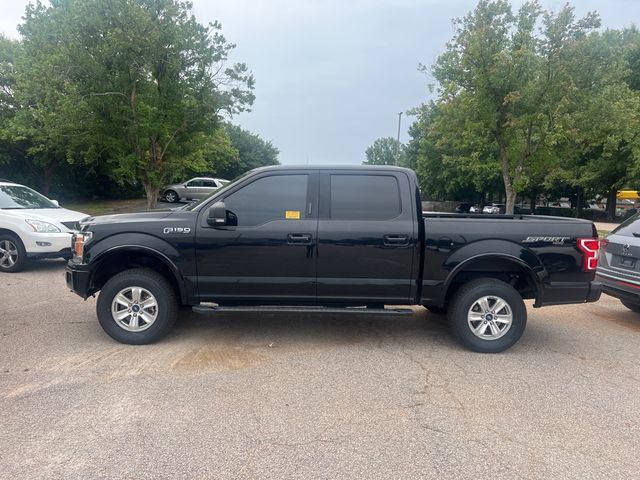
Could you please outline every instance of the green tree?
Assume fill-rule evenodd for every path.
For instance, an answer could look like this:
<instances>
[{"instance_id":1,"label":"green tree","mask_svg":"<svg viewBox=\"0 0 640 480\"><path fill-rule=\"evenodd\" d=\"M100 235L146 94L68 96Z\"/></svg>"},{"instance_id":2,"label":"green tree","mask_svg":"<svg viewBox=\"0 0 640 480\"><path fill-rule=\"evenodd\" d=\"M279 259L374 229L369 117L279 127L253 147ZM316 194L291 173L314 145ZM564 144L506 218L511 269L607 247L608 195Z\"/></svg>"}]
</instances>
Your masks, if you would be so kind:
<instances>
[{"instance_id":1,"label":"green tree","mask_svg":"<svg viewBox=\"0 0 640 480\"><path fill-rule=\"evenodd\" d=\"M362 164L371 165L391 165L406 166L407 159L405 151L406 147L396 139L391 137L383 137L374 141L374 143L366 149L365 153L366 159Z\"/></svg>"},{"instance_id":2,"label":"green tree","mask_svg":"<svg viewBox=\"0 0 640 480\"><path fill-rule=\"evenodd\" d=\"M475 10L456 22L456 33L434 65L433 74L439 83L439 101L443 107L441 122L442 144L446 143L452 151L471 152L477 159L462 155L463 162L490 161L495 159L503 180L507 203L507 212L513 213L517 193L527 189L529 180L553 160L551 148L555 141L558 119L565 111L573 90L572 80L565 69L571 51L570 46L599 25L598 17L593 13L576 22L572 7L567 5L556 14L543 11L537 1L525 2L515 15L506 0L480 0Z\"/></svg>"},{"instance_id":3,"label":"green tree","mask_svg":"<svg viewBox=\"0 0 640 480\"><path fill-rule=\"evenodd\" d=\"M279 151L270 141L266 141L256 134L229 123L225 123L225 130L230 140L231 144L237 151L237 161L229 163L223 168L216 170L217 174L231 179L252 169L263 166L278 165L279 163L278 159Z\"/></svg>"},{"instance_id":4,"label":"green tree","mask_svg":"<svg viewBox=\"0 0 640 480\"><path fill-rule=\"evenodd\" d=\"M56 151L56 157L76 158L88 164L97 162L108 165L108 170L119 182L143 184L149 208L154 206L161 186L186 170L203 171L207 169L223 113L234 114L247 109L253 101L253 78L244 64L227 65L228 54L235 46L227 42L221 33L219 24L200 25L191 13L192 3L173 0L123 0L115 3L98 0L53 0L49 8L38 3L27 7L24 23L20 26L27 65L24 71L24 82L18 82L16 87L25 97L42 95L25 78L41 69L56 75L33 75L52 96L34 104L37 112L51 119L51 131L41 144L51 151L56 134L62 140L77 139L65 150Z\"/></svg>"},{"instance_id":5,"label":"green tree","mask_svg":"<svg viewBox=\"0 0 640 480\"><path fill-rule=\"evenodd\" d=\"M574 44L570 61L567 66L574 83L574 94L567 113L561 120L564 136L557 138L557 162L549 168L544 184L549 188L556 187L575 192L577 213L585 195L592 198L599 194L608 198L608 217L614 219L617 191L637 179L636 165L639 151L634 148L640 128L638 115L640 103L640 92L634 89L636 78L632 73L635 65L634 53L639 35L636 29L593 32L583 41ZM631 187L637 188L637 183Z\"/></svg>"}]
</instances>

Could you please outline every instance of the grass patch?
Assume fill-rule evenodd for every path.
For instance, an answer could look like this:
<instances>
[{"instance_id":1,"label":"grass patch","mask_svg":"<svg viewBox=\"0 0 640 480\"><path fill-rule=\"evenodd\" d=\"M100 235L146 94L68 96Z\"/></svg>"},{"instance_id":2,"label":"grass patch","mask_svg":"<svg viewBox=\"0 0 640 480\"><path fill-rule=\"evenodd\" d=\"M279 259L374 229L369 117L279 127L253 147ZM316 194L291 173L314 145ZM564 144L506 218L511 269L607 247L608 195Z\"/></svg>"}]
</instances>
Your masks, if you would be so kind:
<instances>
[{"instance_id":1,"label":"grass patch","mask_svg":"<svg viewBox=\"0 0 640 480\"><path fill-rule=\"evenodd\" d=\"M79 202L71 202L60 205L68 209L77 211L91 215L102 215L118 213L125 213L146 210L146 199L129 199L125 200L102 200Z\"/></svg>"}]
</instances>

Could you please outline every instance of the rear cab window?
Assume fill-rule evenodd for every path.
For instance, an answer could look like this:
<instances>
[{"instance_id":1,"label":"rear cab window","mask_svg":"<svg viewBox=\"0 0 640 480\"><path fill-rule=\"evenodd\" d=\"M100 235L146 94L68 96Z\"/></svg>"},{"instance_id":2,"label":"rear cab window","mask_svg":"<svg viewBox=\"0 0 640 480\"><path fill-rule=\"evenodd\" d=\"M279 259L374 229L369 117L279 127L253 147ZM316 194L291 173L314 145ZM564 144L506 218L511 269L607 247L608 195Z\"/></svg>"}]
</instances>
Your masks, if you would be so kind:
<instances>
[{"instance_id":1,"label":"rear cab window","mask_svg":"<svg viewBox=\"0 0 640 480\"><path fill-rule=\"evenodd\" d=\"M399 216L402 212L400 189L397 178L393 175L336 173L331 173L330 178L330 206L329 217L333 220L390 220Z\"/></svg>"}]
</instances>

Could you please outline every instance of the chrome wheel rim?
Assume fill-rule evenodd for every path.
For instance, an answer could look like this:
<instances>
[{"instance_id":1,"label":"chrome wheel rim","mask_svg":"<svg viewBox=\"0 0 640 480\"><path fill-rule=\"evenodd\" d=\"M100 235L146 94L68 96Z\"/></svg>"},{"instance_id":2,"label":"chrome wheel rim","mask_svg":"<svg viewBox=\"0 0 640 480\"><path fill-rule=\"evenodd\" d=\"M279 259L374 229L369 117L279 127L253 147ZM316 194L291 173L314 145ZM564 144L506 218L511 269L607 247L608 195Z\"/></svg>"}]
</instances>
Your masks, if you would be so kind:
<instances>
[{"instance_id":1,"label":"chrome wheel rim","mask_svg":"<svg viewBox=\"0 0 640 480\"><path fill-rule=\"evenodd\" d=\"M175 202L176 198L176 196L174 193L170 192L165 195L165 200L166 200L171 203Z\"/></svg>"},{"instance_id":2,"label":"chrome wheel rim","mask_svg":"<svg viewBox=\"0 0 640 480\"><path fill-rule=\"evenodd\" d=\"M18 250L16 245L12 241L6 240L2 240L0 243L0 267L7 269L14 266L18 259Z\"/></svg>"},{"instance_id":3,"label":"chrome wheel rim","mask_svg":"<svg viewBox=\"0 0 640 480\"><path fill-rule=\"evenodd\" d=\"M513 319L513 312L509 304L503 298L493 295L489 295L480 298L474 302L468 312L468 323L469 327L475 336L485 340L495 340L501 338L508 332L512 325Z\"/></svg>"},{"instance_id":4,"label":"chrome wheel rim","mask_svg":"<svg viewBox=\"0 0 640 480\"><path fill-rule=\"evenodd\" d=\"M122 289L113 299L111 309L113 318L117 325L125 330L133 332L138 332L143 331L151 327L157 318L158 312L158 307L157 300L151 292L141 287L135 286Z\"/></svg>"}]
</instances>

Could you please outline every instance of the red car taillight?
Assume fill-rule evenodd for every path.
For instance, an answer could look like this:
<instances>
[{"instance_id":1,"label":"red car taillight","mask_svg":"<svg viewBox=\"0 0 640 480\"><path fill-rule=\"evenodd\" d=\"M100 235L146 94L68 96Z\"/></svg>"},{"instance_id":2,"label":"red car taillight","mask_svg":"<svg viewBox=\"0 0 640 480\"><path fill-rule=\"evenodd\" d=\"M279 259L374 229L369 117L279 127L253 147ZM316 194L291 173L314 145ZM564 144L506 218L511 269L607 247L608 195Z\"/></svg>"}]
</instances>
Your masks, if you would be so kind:
<instances>
[{"instance_id":1,"label":"red car taillight","mask_svg":"<svg viewBox=\"0 0 640 480\"><path fill-rule=\"evenodd\" d=\"M600 243L598 239L592 238L577 238L577 245L580 250L583 254L583 270L588 271L593 271L597 269L598 258Z\"/></svg>"}]
</instances>

